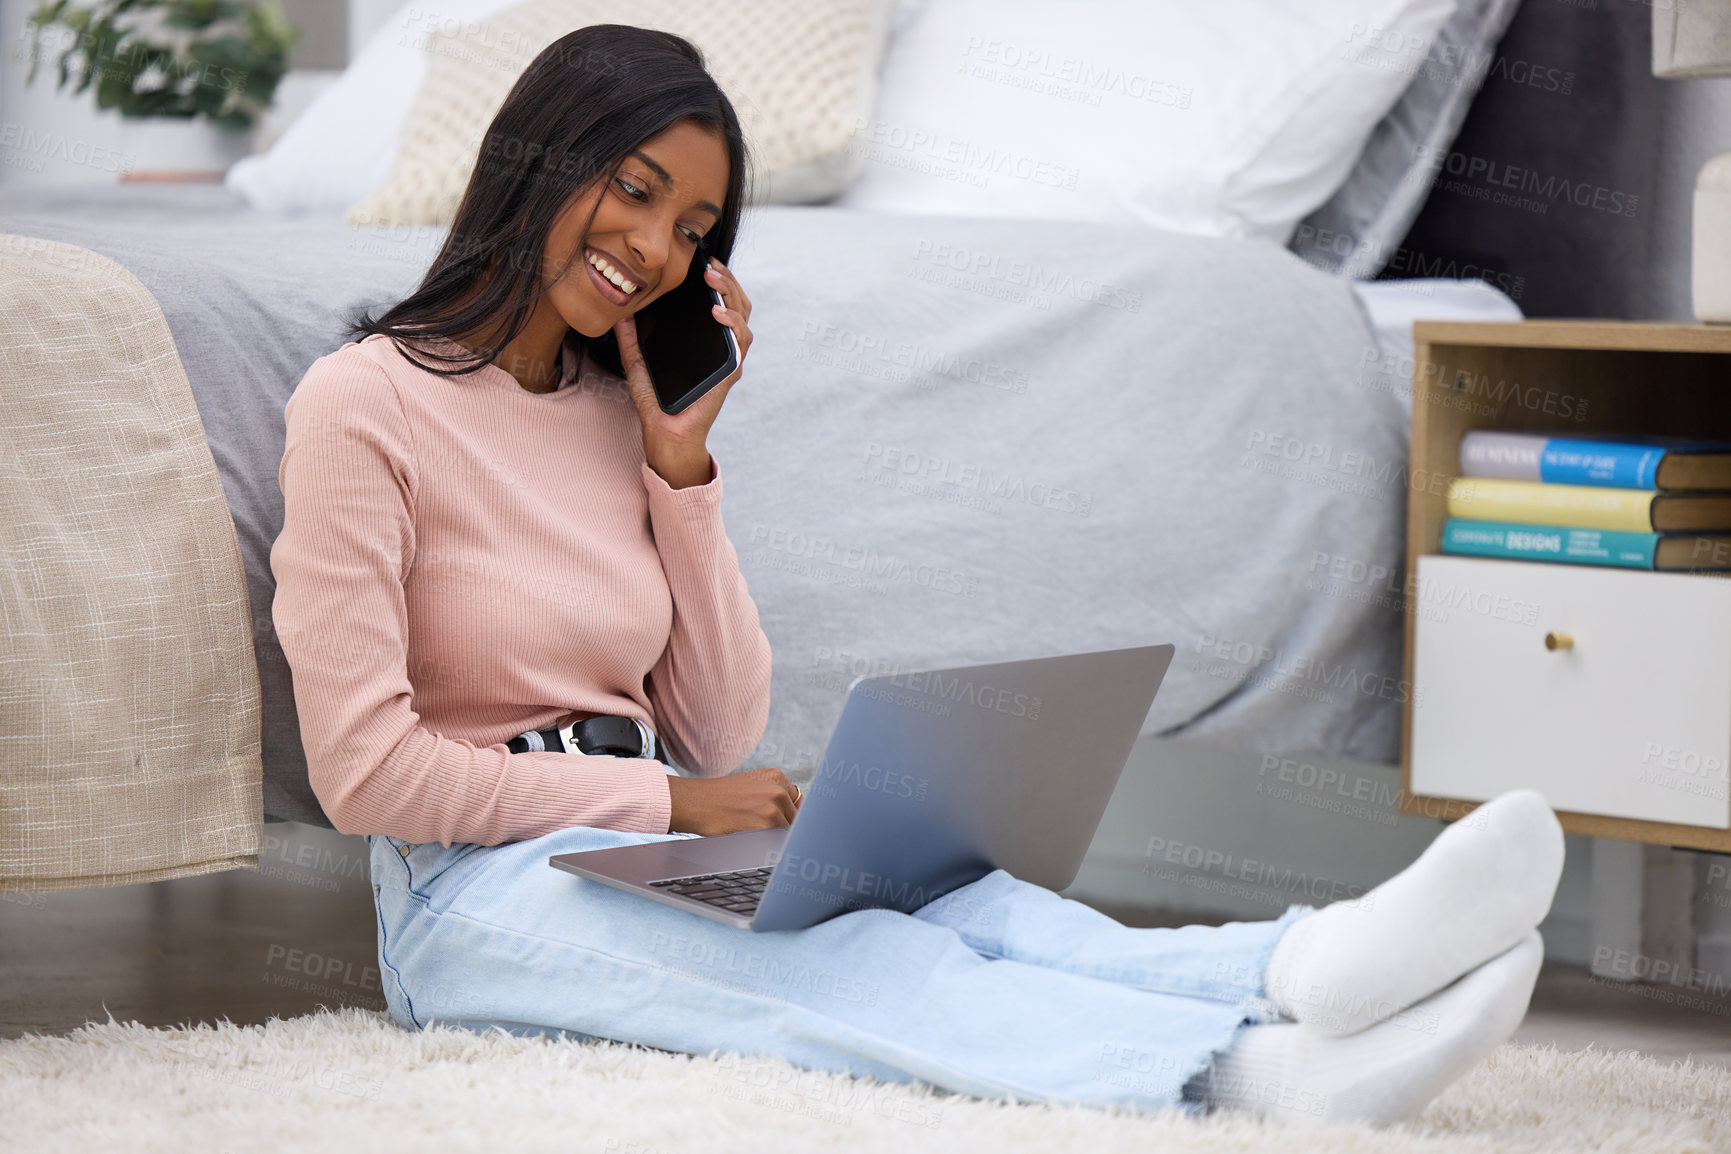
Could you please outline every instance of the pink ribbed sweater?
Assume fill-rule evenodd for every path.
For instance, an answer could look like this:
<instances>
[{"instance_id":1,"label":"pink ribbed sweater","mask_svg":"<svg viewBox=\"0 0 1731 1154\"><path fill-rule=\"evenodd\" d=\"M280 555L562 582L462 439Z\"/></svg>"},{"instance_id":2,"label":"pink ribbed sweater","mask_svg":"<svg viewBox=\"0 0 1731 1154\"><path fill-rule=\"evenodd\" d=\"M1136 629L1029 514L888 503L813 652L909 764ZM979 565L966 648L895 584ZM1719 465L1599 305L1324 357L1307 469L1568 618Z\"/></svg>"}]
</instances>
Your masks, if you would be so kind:
<instances>
[{"instance_id":1,"label":"pink ribbed sweater","mask_svg":"<svg viewBox=\"0 0 1731 1154\"><path fill-rule=\"evenodd\" d=\"M312 788L335 826L342 832L388 834L413 842L500 844L576 825L665 833L671 815L666 769L660 761L549 752L512 754L502 744L520 732L549 727L576 711L619 714L649 721L678 765L704 777L732 771L759 741L767 721L771 654L720 516L721 479L674 491L645 462L639 418L621 380L585 364L567 343L560 389L532 394L496 365L453 379L417 369L387 337L371 336L315 361L286 405L287 441L279 477L285 500L285 525L271 552L274 624L290 666Z\"/></svg>"}]
</instances>

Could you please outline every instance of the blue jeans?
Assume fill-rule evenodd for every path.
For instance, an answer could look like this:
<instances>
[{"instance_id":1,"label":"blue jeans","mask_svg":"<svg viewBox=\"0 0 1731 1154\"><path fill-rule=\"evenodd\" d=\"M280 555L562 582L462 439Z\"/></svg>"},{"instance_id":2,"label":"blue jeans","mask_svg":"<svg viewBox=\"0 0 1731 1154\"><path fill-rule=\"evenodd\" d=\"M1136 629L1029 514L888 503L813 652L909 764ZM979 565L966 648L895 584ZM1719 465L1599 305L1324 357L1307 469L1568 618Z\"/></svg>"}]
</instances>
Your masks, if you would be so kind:
<instances>
[{"instance_id":1,"label":"blue jeans","mask_svg":"<svg viewBox=\"0 0 1731 1154\"><path fill-rule=\"evenodd\" d=\"M1293 907L1275 921L1138 930L999 870L908 914L884 910L853 911L803 930L757 935L549 868L549 855L683 837L577 827L501 846L411 844L370 835L372 880L378 916L381 979L390 1015L406 1029L437 1022L472 1029L613 1039L676 1052L778 1056L804 1068L926 1084L981 1097L1159 1109L1180 1104L1182 1086L1231 1043L1236 1028L1274 1016L1263 999L1262 975L1277 938L1309 907Z\"/></svg>"}]
</instances>

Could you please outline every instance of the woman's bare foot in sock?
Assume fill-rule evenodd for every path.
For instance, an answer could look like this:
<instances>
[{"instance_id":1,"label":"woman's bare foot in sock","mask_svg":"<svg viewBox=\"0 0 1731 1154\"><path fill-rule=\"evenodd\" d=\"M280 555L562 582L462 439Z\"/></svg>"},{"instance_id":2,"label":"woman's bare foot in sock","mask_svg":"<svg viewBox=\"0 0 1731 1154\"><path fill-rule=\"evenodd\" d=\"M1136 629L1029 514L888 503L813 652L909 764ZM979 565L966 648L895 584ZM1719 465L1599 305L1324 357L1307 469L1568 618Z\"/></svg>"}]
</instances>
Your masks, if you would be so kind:
<instances>
[{"instance_id":1,"label":"woman's bare foot in sock","mask_svg":"<svg viewBox=\"0 0 1731 1154\"><path fill-rule=\"evenodd\" d=\"M1563 832L1549 806L1535 790L1523 789L1503 794L1447 827L1411 866L1357 900L1337 903L1294 922L1277 944L1265 972L1265 995L1287 1016L1329 1035L1347 1035L1383 1022L1513 946L1538 924L1550 907L1563 865Z\"/></svg>"}]
</instances>

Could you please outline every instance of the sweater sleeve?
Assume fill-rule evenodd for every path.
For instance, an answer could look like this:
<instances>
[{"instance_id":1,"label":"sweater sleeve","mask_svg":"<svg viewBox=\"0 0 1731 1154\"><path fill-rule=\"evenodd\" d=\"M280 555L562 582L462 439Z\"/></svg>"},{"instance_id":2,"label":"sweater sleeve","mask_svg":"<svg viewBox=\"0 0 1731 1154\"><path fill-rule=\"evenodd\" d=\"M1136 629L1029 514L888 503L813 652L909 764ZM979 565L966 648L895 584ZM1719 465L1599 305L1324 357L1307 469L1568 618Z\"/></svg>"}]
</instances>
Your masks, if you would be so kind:
<instances>
[{"instance_id":1,"label":"sweater sleeve","mask_svg":"<svg viewBox=\"0 0 1731 1154\"><path fill-rule=\"evenodd\" d=\"M580 824L640 832L667 832L671 809L665 767L659 761L549 752L511 754L501 745L482 747L428 731L415 709L408 669L408 628L404 584L414 559L417 477L412 430L385 368L362 358L333 354L312 366L286 406L287 441L278 479L285 498L284 526L269 555L277 585L272 616L291 671L310 783L328 817L340 832L388 834L414 842L501 844Z\"/></svg>"},{"instance_id":2,"label":"sweater sleeve","mask_svg":"<svg viewBox=\"0 0 1731 1154\"><path fill-rule=\"evenodd\" d=\"M723 485L717 469L707 483L674 490L646 463L640 466L648 493L651 528L671 594L674 614L667 648L649 675L647 688L663 738L676 763L700 776L714 776L733 771L762 738L769 712L771 651L719 513Z\"/></svg>"}]
</instances>

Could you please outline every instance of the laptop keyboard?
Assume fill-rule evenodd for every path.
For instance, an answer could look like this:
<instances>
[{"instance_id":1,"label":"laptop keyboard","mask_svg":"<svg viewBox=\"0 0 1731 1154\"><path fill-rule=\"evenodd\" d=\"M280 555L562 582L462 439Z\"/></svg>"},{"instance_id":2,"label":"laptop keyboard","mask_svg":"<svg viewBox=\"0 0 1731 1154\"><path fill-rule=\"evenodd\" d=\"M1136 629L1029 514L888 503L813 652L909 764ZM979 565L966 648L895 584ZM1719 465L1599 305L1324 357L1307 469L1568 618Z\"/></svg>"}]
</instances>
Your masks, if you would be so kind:
<instances>
[{"instance_id":1,"label":"laptop keyboard","mask_svg":"<svg viewBox=\"0 0 1731 1154\"><path fill-rule=\"evenodd\" d=\"M647 883L652 887L657 888L738 914L751 915L757 908L774 867L758 868L659 880Z\"/></svg>"}]
</instances>

